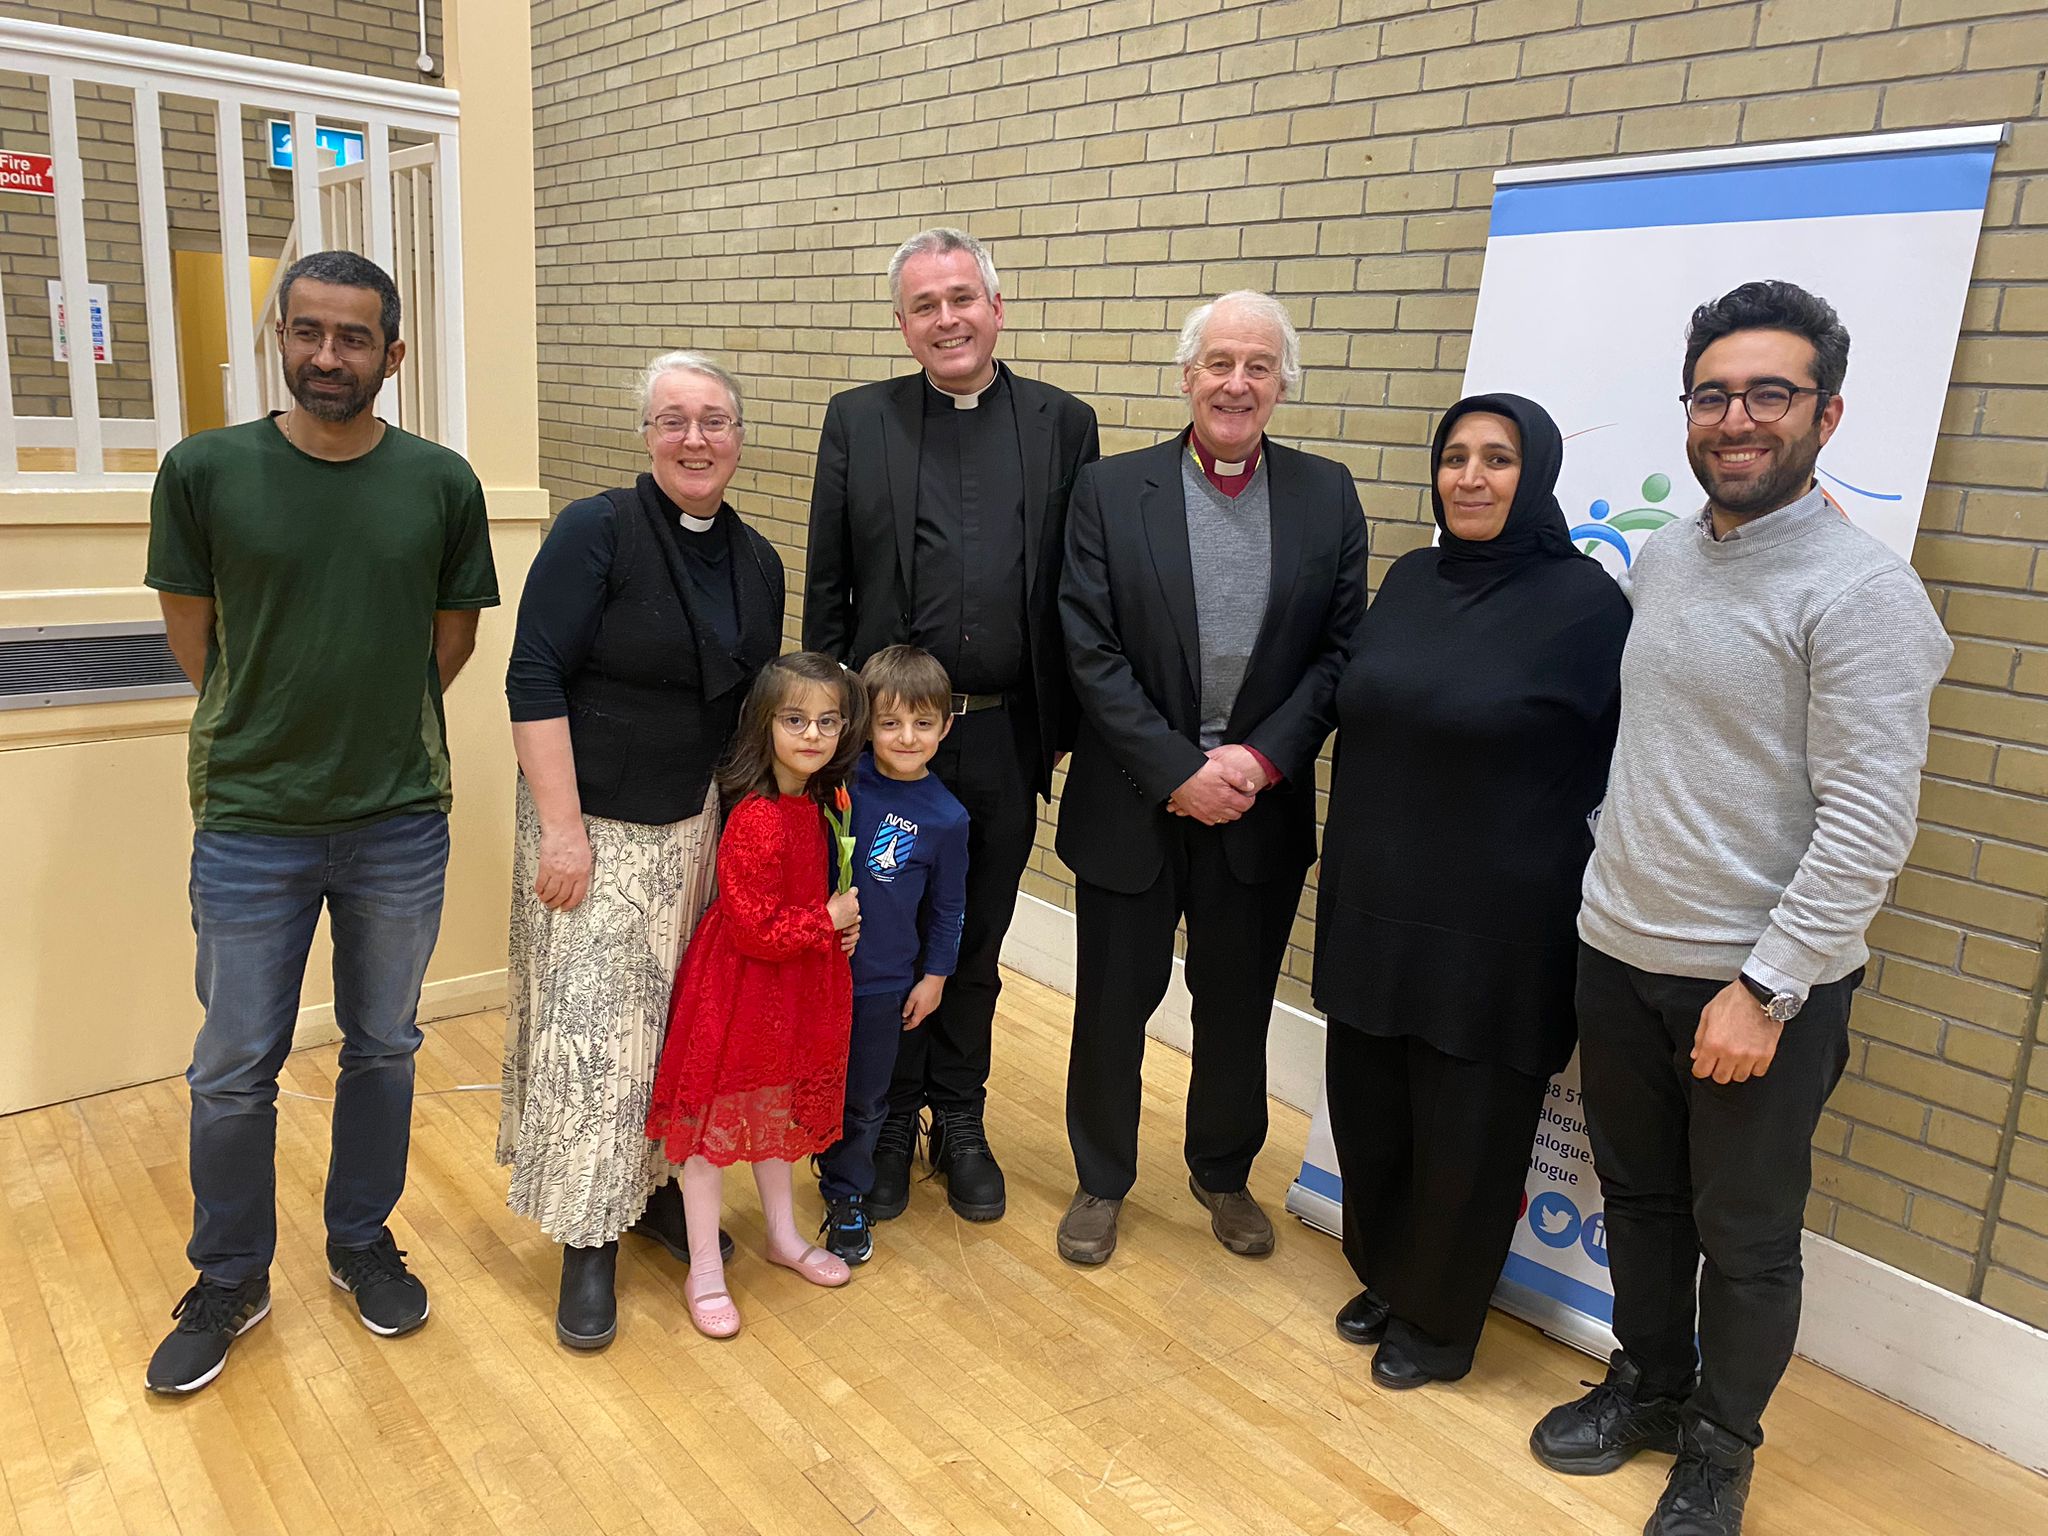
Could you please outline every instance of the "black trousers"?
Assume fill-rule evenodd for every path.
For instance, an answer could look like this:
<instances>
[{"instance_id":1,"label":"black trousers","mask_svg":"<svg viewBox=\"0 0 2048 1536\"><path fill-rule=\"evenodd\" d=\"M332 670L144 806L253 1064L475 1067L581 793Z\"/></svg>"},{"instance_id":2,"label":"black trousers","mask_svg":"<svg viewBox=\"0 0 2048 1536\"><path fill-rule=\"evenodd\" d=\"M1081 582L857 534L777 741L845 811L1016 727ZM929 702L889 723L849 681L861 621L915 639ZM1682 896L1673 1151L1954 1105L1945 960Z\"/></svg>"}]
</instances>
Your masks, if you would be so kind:
<instances>
[{"instance_id":1,"label":"black trousers","mask_svg":"<svg viewBox=\"0 0 2048 1536\"><path fill-rule=\"evenodd\" d=\"M1754 1445L1762 1441L1760 1418L1793 1353L1801 1310L1803 1214L1812 1179L1810 1145L1821 1111L1848 1062L1848 1009L1863 971L1813 989L1799 1015L1784 1027L1775 1058L1762 1078L1721 1085L1691 1076L1690 1053L1702 1010L1725 982L1644 972L1582 943L1576 991L1588 1132L1603 1193L1616 1336L1654 1391L1692 1395L1688 1410Z\"/></svg>"},{"instance_id":2,"label":"black trousers","mask_svg":"<svg viewBox=\"0 0 2048 1536\"><path fill-rule=\"evenodd\" d=\"M1242 1189L1267 1133L1265 1045L1274 993L1304 876L1253 884L1239 881L1229 870L1219 830L1176 817L1166 865L1152 887L1134 896L1076 882L1077 968L1073 1034L1067 1085L1067 1124L1081 1189L1100 1198L1122 1198L1135 1182L1145 1028L1170 984L1176 926L1185 915L1187 931L1185 981L1192 996L1193 1068L1186 1114L1186 1161L1198 1184L1216 1193Z\"/></svg>"},{"instance_id":3,"label":"black trousers","mask_svg":"<svg viewBox=\"0 0 2048 1536\"><path fill-rule=\"evenodd\" d=\"M903 1039L902 1014L907 990L854 997L849 1041L842 1137L817 1157L820 1192L827 1201L871 1194L874 1177L873 1157L886 1111L894 1062Z\"/></svg>"},{"instance_id":4,"label":"black trousers","mask_svg":"<svg viewBox=\"0 0 2048 1536\"><path fill-rule=\"evenodd\" d=\"M1520 1212L1530 1152L1547 1086L1545 1079L1492 1063L1457 1059L1414 1037L1380 1037L1331 1019L1327 1031L1326 1082L1331 1130L1343 1183L1343 1250L1360 1282L1389 1305L1388 1343L1439 1378L1453 1379L1469 1371Z\"/></svg>"},{"instance_id":5,"label":"black trousers","mask_svg":"<svg viewBox=\"0 0 2048 1536\"><path fill-rule=\"evenodd\" d=\"M889 1092L889 1112L909 1113L928 1103L941 1110L982 1111L991 1061L992 1025L1000 990L999 957L1036 835L1037 807L1027 755L1033 748L1033 726L1019 723L1020 713L1032 707L1027 697L1009 705L957 716L929 766L969 815L966 896L959 959L939 1006L918 1029L902 1035Z\"/></svg>"}]
</instances>

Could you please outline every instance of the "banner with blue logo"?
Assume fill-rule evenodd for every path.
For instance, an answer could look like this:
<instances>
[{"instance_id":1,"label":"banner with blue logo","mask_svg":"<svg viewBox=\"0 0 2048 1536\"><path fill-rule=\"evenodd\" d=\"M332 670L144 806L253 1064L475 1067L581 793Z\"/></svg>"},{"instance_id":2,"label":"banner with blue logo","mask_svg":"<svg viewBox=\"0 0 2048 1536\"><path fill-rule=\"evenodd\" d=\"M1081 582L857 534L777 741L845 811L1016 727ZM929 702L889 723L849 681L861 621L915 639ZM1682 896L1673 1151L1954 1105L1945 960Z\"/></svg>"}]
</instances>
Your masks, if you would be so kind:
<instances>
[{"instance_id":1,"label":"banner with blue logo","mask_svg":"<svg viewBox=\"0 0 2048 1536\"><path fill-rule=\"evenodd\" d=\"M1558 421L1568 443L1558 494L1578 543L1620 577L1652 530L1699 511L1705 499L1686 461L1681 373L1686 325L1694 307L1752 278L1787 278L1830 300L1853 338L1842 423L1819 462L1820 484L1843 513L1910 559L1945 401L2001 127L1975 127L1626 159L1499 172L1463 392L1512 391L1540 401ZM1605 1229L1574 1063L1550 1085L1518 1229L1495 1301L1566 1340L1603 1354L1612 1344ZM1322 1107L1288 1207L1317 1225L1339 1230L1342 1193Z\"/></svg>"}]
</instances>

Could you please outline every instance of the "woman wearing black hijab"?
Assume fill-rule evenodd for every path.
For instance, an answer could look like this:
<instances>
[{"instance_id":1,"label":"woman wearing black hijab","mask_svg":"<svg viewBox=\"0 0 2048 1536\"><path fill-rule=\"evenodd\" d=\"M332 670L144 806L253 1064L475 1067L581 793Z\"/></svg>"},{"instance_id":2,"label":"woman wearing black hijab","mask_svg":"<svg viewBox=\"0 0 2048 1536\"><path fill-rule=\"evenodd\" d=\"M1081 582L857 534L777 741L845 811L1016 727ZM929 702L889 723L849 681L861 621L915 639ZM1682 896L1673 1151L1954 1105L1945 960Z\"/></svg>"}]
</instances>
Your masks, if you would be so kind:
<instances>
[{"instance_id":1,"label":"woman wearing black hijab","mask_svg":"<svg viewBox=\"0 0 2048 1536\"><path fill-rule=\"evenodd\" d=\"M1587 819L1602 798L1619 715L1619 669L1631 608L1601 565L1574 549L1554 493L1564 446L1557 426L1538 404L1511 394L1462 399L1439 424L1432 455L1438 542L1395 561L1360 627L1337 698L1338 738L1319 884L1314 998L1327 1016L1327 1095L1344 1191L1344 1250L1365 1289L1337 1314L1338 1332L1356 1343L1379 1343L1371 1374L1382 1387L1403 1389L1467 1374L1512 1237L1547 1079L1566 1065L1576 1040L1573 998L1580 880L1593 843Z\"/></svg>"}]
</instances>

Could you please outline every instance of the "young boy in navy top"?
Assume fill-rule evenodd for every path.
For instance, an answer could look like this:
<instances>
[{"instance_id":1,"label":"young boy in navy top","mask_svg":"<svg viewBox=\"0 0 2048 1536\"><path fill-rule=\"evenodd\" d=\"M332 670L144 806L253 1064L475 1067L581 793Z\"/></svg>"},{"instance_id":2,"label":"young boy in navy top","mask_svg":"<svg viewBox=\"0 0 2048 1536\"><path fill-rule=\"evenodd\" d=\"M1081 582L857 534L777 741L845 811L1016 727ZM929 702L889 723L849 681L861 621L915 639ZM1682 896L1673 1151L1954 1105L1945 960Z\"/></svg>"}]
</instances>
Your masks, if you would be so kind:
<instances>
[{"instance_id":1,"label":"young boy in navy top","mask_svg":"<svg viewBox=\"0 0 2048 1536\"><path fill-rule=\"evenodd\" d=\"M874 1181L874 1158L901 1033L918 1027L938 1005L957 958L964 910L968 813L926 766L952 725L950 679L941 664L921 648L895 644L873 655L861 673L870 703L871 749L856 765L851 785L854 878L861 900L861 933L851 961L854 993L842 1139L819 1156L820 1188L828 1206L822 1233L829 1251L849 1264L863 1263L872 1253L871 1216L865 1203Z\"/></svg>"}]
</instances>

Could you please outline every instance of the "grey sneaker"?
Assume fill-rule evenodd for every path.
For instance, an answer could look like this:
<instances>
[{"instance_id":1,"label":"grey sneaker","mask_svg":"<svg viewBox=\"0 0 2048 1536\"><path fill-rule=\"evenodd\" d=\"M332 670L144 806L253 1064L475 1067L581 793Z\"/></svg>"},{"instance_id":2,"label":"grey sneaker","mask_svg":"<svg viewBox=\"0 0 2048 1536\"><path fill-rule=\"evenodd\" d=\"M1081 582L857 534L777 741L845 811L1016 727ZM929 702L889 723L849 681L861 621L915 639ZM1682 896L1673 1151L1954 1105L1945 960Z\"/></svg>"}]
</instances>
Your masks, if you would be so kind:
<instances>
[{"instance_id":1,"label":"grey sneaker","mask_svg":"<svg viewBox=\"0 0 2048 1536\"><path fill-rule=\"evenodd\" d=\"M1229 1251L1246 1256L1263 1256L1271 1253L1275 1245L1275 1233L1270 1220L1246 1189L1220 1193L1206 1190L1190 1175L1189 1190L1210 1210L1212 1233Z\"/></svg>"},{"instance_id":2,"label":"grey sneaker","mask_svg":"<svg viewBox=\"0 0 2048 1536\"><path fill-rule=\"evenodd\" d=\"M1077 1264L1096 1265L1105 1262L1114 1252L1117 1241L1117 1222L1123 1200L1092 1196L1083 1190L1078 1190L1059 1225L1057 1235L1058 1250L1064 1259Z\"/></svg>"}]
</instances>

